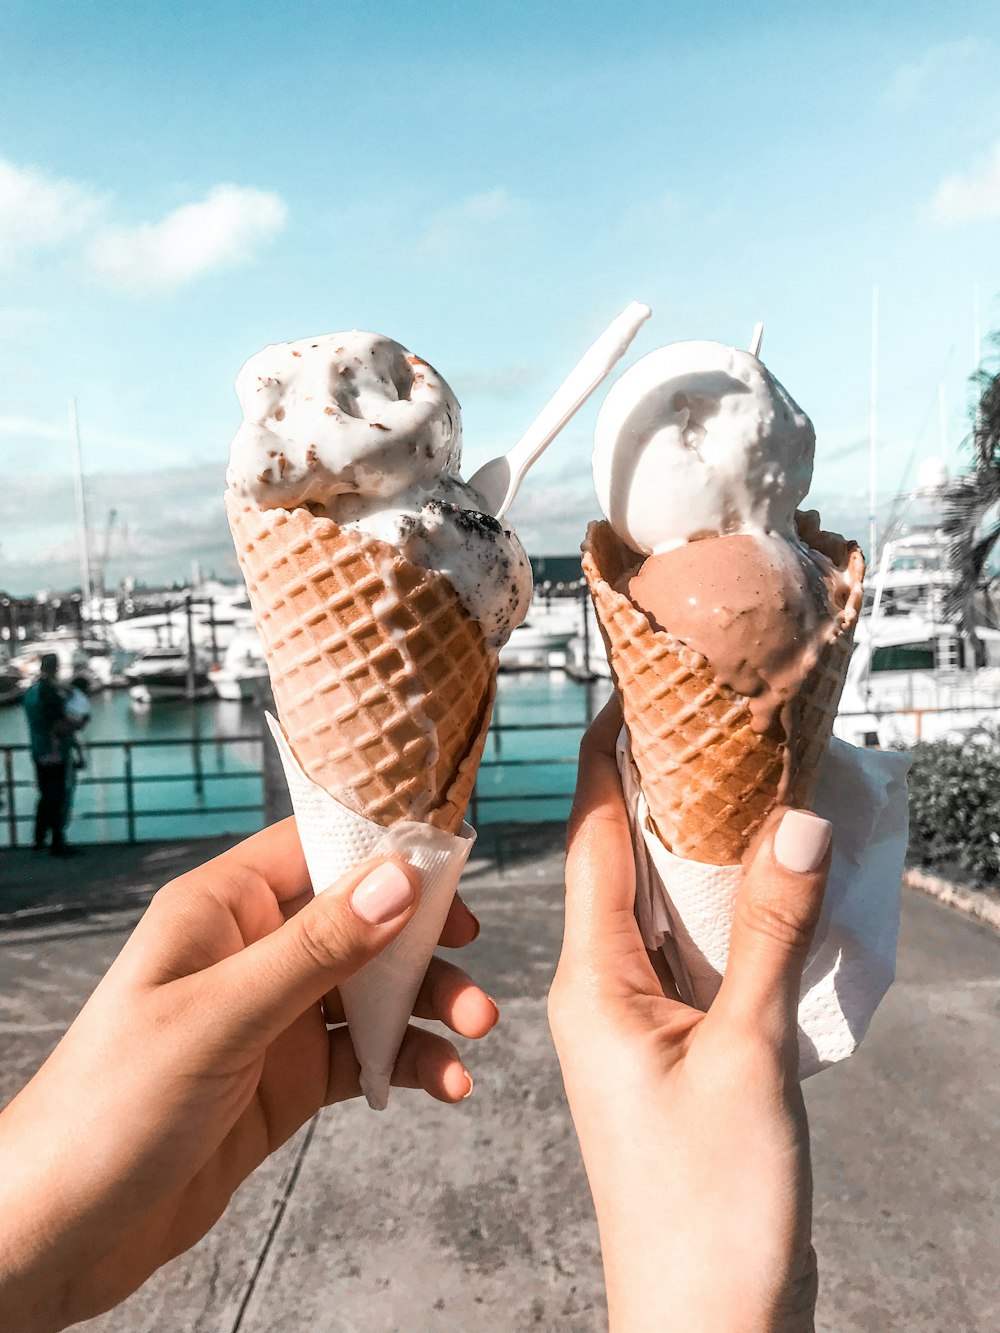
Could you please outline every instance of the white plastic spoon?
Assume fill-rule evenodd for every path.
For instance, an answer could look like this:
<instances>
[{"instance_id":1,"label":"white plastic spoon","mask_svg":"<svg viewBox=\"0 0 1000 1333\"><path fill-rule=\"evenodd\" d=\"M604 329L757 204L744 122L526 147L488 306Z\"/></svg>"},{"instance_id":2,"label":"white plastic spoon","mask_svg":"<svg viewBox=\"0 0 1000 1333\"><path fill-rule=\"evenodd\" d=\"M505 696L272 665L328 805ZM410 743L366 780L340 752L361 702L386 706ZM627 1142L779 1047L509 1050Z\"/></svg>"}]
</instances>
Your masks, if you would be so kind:
<instances>
[{"instance_id":1,"label":"white plastic spoon","mask_svg":"<svg viewBox=\"0 0 1000 1333\"><path fill-rule=\"evenodd\" d=\"M513 501L526 472L609 373L624 354L641 326L651 314L651 308L633 301L586 352L574 369L517 442L507 453L484 464L466 483L483 497L484 511L501 518Z\"/></svg>"},{"instance_id":2,"label":"white plastic spoon","mask_svg":"<svg viewBox=\"0 0 1000 1333\"><path fill-rule=\"evenodd\" d=\"M754 327L749 347L750 354L759 358L760 350L762 342L764 327L763 322L757 322Z\"/></svg>"}]
</instances>

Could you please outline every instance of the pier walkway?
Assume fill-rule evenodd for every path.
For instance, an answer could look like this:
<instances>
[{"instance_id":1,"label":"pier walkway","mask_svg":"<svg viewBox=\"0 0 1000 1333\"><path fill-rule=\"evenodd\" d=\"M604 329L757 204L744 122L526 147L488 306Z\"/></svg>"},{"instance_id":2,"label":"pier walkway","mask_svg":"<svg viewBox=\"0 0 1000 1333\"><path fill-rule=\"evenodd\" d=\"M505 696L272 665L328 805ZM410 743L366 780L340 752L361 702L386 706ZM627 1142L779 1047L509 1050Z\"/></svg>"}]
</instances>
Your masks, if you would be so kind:
<instances>
[{"instance_id":1,"label":"pier walkway","mask_svg":"<svg viewBox=\"0 0 1000 1333\"><path fill-rule=\"evenodd\" d=\"M469 1058L477 1080L474 1097L455 1109L398 1091L381 1117L357 1104L325 1111L246 1182L225 1218L194 1251L176 1260L119 1309L84 1326L91 1333L516 1333L597 1333L605 1327L596 1232L545 1020L545 994L558 951L561 917L561 829L543 826L488 830L465 877L465 893L484 923L482 935L463 960L502 1006L502 1024ZM807 1084L816 1177L816 1234L822 1293L817 1327L825 1333L994 1333L999 1326L1000 1186L995 1160L1000 1124L1000 937L910 890L905 895L898 978L857 1057ZM44 1058L114 956L155 886L224 846L217 841L95 849L67 864L20 852L0 856L0 914L0 957L0 1104L6 1101Z\"/></svg>"}]
</instances>

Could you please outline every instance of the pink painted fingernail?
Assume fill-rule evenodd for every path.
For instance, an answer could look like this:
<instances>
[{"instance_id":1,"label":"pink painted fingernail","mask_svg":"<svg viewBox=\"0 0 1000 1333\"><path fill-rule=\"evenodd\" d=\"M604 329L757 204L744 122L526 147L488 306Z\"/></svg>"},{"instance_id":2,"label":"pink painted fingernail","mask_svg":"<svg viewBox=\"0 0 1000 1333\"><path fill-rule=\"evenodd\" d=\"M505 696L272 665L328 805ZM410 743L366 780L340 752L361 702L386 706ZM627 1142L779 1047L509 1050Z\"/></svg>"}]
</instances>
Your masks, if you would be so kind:
<instances>
[{"instance_id":1,"label":"pink painted fingernail","mask_svg":"<svg viewBox=\"0 0 1000 1333\"><path fill-rule=\"evenodd\" d=\"M828 821L806 812L790 809L784 815L774 836L774 855L780 865L795 873L808 873L816 870L823 860L831 841L832 827Z\"/></svg>"},{"instance_id":2,"label":"pink painted fingernail","mask_svg":"<svg viewBox=\"0 0 1000 1333\"><path fill-rule=\"evenodd\" d=\"M414 889L409 878L399 866L391 862L375 867L355 889L351 897L351 906L356 915L367 923L374 925L384 924L398 917L413 903Z\"/></svg>"},{"instance_id":3,"label":"pink painted fingernail","mask_svg":"<svg viewBox=\"0 0 1000 1333\"><path fill-rule=\"evenodd\" d=\"M462 1100L466 1100L472 1095L474 1088L474 1080L467 1070L463 1070L466 1076L468 1083L468 1089L463 1095Z\"/></svg>"}]
</instances>

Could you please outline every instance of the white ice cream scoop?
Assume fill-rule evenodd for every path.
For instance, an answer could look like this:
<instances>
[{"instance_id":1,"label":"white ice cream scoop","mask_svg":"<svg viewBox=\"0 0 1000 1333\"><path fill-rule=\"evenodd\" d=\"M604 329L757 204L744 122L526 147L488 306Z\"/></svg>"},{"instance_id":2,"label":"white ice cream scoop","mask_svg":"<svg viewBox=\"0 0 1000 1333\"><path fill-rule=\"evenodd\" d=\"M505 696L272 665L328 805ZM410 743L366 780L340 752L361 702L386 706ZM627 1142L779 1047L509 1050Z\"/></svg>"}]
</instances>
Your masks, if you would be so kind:
<instances>
[{"instance_id":1,"label":"white ice cream scoop","mask_svg":"<svg viewBox=\"0 0 1000 1333\"><path fill-rule=\"evenodd\" d=\"M593 463L595 487L602 510L621 539L638 553L657 554L703 535L740 532L792 532L794 512L807 493L811 481L815 436L811 422L753 353L709 340L670 344L643 357L622 376L609 393L597 420Z\"/></svg>"}]
</instances>

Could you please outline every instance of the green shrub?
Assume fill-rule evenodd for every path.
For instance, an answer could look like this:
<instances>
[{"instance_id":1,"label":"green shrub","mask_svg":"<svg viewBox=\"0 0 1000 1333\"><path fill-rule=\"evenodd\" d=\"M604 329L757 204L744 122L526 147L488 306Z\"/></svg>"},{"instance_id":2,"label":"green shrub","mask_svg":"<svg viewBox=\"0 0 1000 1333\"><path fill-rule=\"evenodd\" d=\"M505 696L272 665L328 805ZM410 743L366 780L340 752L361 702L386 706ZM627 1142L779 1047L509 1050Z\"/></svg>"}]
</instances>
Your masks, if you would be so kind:
<instances>
[{"instance_id":1,"label":"green shrub","mask_svg":"<svg viewBox=\"0 0 1000 1333\"><path fill-rule=\"evenodd\" d=\"M910 855L925 865L945 873L957 867L978 884L1000 882L1000 734L985 732L958 742L946 741L919 744L913 752L914 760L910 775Z\"/></svg>"}]
</instances>

